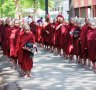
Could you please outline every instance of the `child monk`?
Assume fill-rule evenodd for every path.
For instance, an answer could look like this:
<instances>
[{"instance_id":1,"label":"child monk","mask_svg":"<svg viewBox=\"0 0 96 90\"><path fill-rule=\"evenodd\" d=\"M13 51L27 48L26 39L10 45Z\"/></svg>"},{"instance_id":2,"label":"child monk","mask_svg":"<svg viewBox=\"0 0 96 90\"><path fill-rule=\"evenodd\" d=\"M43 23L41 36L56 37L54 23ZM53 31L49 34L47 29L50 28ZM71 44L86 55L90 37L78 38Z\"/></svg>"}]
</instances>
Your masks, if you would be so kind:
<instances>
[{"instance_id":1,"label":"child monk","mask_svg":"<svg viewBox=\"0 0 96 90\"><path fill-rule=\"evenodd\" d=\"M23 71L25 75L24 74L25 79L27 77L31 77L31 74L30 73L33 66L33 58L29 55L31 55L30 48L25 47L28 42L31 46L32 45L35 43L35 39L34 36L30 30L30 29L29 25L25 24L24 23L23 29L20 33L18 39L17 45L16 48L17 46L16 52L17 50L18 62L21 67L21 68Z\"/></svg>"}]
</instances>

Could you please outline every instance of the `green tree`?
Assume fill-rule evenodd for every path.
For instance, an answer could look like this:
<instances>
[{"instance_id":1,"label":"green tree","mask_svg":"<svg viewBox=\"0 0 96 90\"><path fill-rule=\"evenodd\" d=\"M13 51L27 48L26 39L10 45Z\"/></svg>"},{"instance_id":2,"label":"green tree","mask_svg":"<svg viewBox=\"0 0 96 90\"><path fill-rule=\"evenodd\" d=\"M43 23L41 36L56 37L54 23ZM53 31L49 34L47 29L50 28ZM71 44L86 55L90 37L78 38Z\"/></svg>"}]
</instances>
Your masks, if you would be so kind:
<instances>
[{"instance_id":1,"label":"green tree","mask_svg":"<svg viewBox=\"0 0 96 90\"><path fill-rule=\"evenodd\" d=\"M0 18L2 15L2 7L1 9L2 5L2 2L0 0Z\"/></svg>"},{"instance_id":2,"label":"green tree","mask_svg":"<svg viewBox=\"0 0 96 90\"><path fill-rule=\"evenodd\" d=\"M45 0L4 0L4 1L3 5L2 2L3 0L0 0L0 14L2 10L3 11L3 15L6 16L10 16L14 17L12 16L18 17L20 11L21 12L23 9L28 8L34 8L34 15L36 11L38 8L44 9L42 10L45 10ZM54 0L49 0L49 9L51 9L54 5Z\"/></svg>"},{"instance_id":3,"label":"green tree","mask_svg":"<svg viewBox=\"0 0 96 90\"><path fill-rule=\"evenodd\" d=\"M48 0L48 5L50 11L54 6L54 0ZM45 0L39 0L40 6L41 9L45 10Z\"/></svg>"},{"instance_id":4,"label":"green tree","mask_svg":"<svg viewBox=\"0 0 96 90\"><path fill-rule=\"evenodd\" d=\"M37 8L38 0L14 0L16 10L14 11L16 11L15 16L16 17L18 17L19 13L19 10L21 10L21 11L26 8L32 8L33 5L34 11L34 15L35 13L35 9Z\"/></svg>"},{"instance_id":5,"label":"green tree","mask_svg":"<svg viewBox=\"0 0 96 90\"><path fill-rule=\"evenodd\" d=\"M23 8L21 9L28 8L34 8L34 18L36 16L36 12L37 12L39 8L43 10L45 10L45 0L28 0L24 1L26 0L21 0L20 3L22 5L19 5ZM49 3L48 2L49 10L51 10L54 6L54 0L50 0L48 1Z\"/></svg>"},{"instance_id":6,"label":"green tree","mask_svg":"<svg viewBox=\"0 0 96 90\"><path fill-rule=\"evenodd\" d=\"M2 4L3 6L4 0L0 0L0 17L4 16L3 15Z\"/></svg>"},{"instance_id":7,"label":"green tree","mask_svg":"<svg viewBox=\"0 0 96 90\"><path fill-rule=\"evenodd\" d=\"M5 18L6 16L9 17L14 17L15 11L14 12L15 8L13 0L7 0L2 4L1 8L2 12L0 12L4 14L3 15Z\"/></svg>"}]
</instances>

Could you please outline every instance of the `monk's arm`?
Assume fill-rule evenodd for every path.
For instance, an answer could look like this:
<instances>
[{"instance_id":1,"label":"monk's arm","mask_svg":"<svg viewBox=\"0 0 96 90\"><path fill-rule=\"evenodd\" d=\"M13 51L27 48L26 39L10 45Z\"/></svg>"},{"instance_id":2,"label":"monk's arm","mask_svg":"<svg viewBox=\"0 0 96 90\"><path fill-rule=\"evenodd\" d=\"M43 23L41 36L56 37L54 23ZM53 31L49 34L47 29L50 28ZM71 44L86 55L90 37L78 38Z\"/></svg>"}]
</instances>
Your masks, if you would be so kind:
<instances>
[{"instance_id":1,"label":"monk's arm","mask_svg":"<svg viewBox=\"0 0 96 90\"><path fill-rule=\"evenodd\" d=\"M17 39L16 48L16 54L18 55L19 48L20 44L20 34Z\"/></svg>"},{"instance_id":2,"label":"monk's arm","mask_svg":"<svg viewBox=\"0 0 96 90\"><path fill-rule=\"evenodd\" d=\"M57 30L63 25L61 24L57 26L56 29Z\"/></svg>"},{"instance_id":3,"label":"monk's arm","mask_svg":"<svg viewBox=\"0 0 96 90\"><path fill-rule=\"evenodd\" d=\"M35 42L35 36L33 34L30 39L30 41L33 45Z\"/></svg>"}]
</instances>

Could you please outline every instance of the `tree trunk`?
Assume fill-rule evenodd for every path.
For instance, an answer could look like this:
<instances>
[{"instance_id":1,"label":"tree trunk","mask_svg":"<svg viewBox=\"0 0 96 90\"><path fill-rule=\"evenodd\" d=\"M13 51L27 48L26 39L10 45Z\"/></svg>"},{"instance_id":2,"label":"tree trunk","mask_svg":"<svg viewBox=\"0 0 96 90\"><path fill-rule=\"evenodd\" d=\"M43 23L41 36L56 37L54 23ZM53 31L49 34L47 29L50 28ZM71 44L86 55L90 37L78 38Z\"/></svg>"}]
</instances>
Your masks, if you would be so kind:
<instances>
[{"instance_id":1,"label":"tree trunk","mask_svg":"<svg viewBox=\"0 0 96 90\"><path fill-rule=\"evenodd\" d=\"M73 19L74 15L74 9L73 4L73 0L69 0L69 19L70 21L72 17Z\"/></svg>"},{"instance_id":2,"label":"tree trunk","mask_svg":"<svg viewBox=\"0 0 96 90\"><path fill-rule=\"evenodd\" d=\"M36 19L35 15L36 17L36 1L34 0L34 13L33 17L34 21Z\"/></svg>"},{"instance_id":3,"label":"tree trunk","mask_svg":"<svg viewBox=\"0 0 96 90\"><path fill-rule=\"evenodd\" d=\"M15 6L15 18L19 19L19 0L14 0Z\"/></svg>"},{"instance_id":4,"label":"tree trunk","mask_svg":"<svg viewBox=\"0 0 96 90\"><path fill-rule=\"evenodd\" d=\"M69 0L69 21L71 18L71 0Z\"/></svg>"},{"instance_id":5,"label":"tree trunk","mask_svg":"<svg viewBox=\"0 0 96 90\"><path fill-rule=\"evenodd\" d=\"M48 0L45 0L45 18L48 14Z\"/></svg>"}]
</instances>

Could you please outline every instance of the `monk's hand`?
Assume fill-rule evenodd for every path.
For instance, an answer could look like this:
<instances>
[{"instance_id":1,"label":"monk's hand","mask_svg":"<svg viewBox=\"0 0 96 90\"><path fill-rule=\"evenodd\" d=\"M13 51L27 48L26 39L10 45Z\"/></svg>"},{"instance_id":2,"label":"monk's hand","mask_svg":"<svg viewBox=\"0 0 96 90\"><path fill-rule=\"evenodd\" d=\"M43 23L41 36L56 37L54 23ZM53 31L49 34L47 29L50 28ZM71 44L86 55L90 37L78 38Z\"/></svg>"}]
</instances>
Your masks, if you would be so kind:
<instances>
[{"instance_id":1,"label":"monk's hand","mask_svg":"<svg viewBox=\"0 0 96 90\"><path fill-rule=\"evenodd\" d=\"M33 45L33 46L36 52L38 53L38 48L36 44Z\"/></svg>"},{"instance_id":2,"label":"monk's hand","mask_svg":"<svg viewBox=\"0 0 96 90\"><path fill-rule=\"evenodd\" d=\"M63 24L61 24L57 26L56 30L57 30L62 27Z\"/></svg>"},{"instance_id":3,"label":"monk's hand","mask_svg":"<svg viewBox=\"0 0 96 90\"><path fill-rule=\"evenodd\" d=\"M23 47L24 50L26 47Z\"/></svg>"},{"instance_id":4,"label":"monk's hand","mask_svg":"<svg viewBox=\"0 0 96 90\"><path fill-rule=\"evenodd\" d=\"M49 34L49 31L46 30L47 34Z\"/></svg>"},{"instance_id":5,"label":"monk's hand","mask_svg":"<svg viewBox=\"0 0 96 90\"><path fill-rule=\"evenodd\" d=\"M55 28L55 26L52 26L52 28Z\"/></svg>"},{"instance_id":6,"label":"monk's hand","mask_svg":"<svg viewBox=\"0 0 96 90\"><path fill-rule=\"evenodd\" d=\"M28 47L23 47L24 50L31 51Z\"/></svg>"},{"instance_id":7,"label":"monk's hand","mask_svg":"<svg viewBox=\"0 0 96 90\"><path fill-rule=\"evenodd\" d=\"M63 24L60 24L61 27Z\"/></svg>"}]
</instances>

